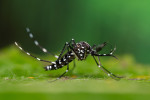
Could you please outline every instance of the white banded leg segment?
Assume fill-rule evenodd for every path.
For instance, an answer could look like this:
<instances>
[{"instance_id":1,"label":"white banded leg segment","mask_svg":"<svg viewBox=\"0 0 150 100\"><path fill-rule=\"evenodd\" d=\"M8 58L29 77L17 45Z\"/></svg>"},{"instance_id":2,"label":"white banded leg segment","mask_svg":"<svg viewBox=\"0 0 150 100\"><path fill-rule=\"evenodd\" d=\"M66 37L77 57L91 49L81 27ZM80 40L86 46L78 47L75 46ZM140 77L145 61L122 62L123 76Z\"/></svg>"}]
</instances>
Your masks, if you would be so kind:
<instances>
[{"instance_id":1,"label":"white banded leg segment","mask_svg":"<svg viewBox=\"0 0 150 100\"><path fill-rule=\"evenodd\" d=\"M52 62L52 64L56 64L56 62Z\"/></svg>"},{"instance_id":2,"label":"white banded leg segment","mask_svg":"<svg viewBox=\"0 0 150 100\"><path fill-rule=\"evenodd\" d=\"M19 46L17 42L15 42L15 45L21 50L23 50L22 47Z\"/></svg>"},{"instance_id":3,"label":"white banded leg segment","mask_svg":"<svg viewBox=\"0 0 150 100\"><path fill-rule=\"evenodd\" d=\"M32 55L28 52L26 52L23 48L19 46L17 42L15 42L15 44L17 47L28 55L31 56L36 59L40 61L52 63L52 62L44 60L41 59Z\"/></svg>"},{"instance_id":4,"label":"white banded leg segment","mask_svg":"<svg viewBox=\"0 0 150 100\"><path fill-rule=\"evenodd\" d=\"M29 55L31 54L27 52L27 55Z\"/></svg>"},{"instance_id":5,"label":"white banded leg segment","mask_svg":"<svg viewBox=\"0 0 150 100\"><path fill-rule=\"evenodd\" d=\"M19 46L17 42L15 42L15 45L21 50L23 50L22 47Z\"/></svg>"},{"instance_id":6,"label":"white banded leg segment","mask_svg":"<svg viewBox=\"0 0 150 100\"><path fill-rule=\"evenodd\" d=\"M38 41L35 40L34 42L37 47L39 45Z\"/></svg>"},{"instance_id":7,"label":"white banded leg segment","mask_svg":"<svg viewBox=\"0 0 150 100\"><path fill-rule=\"evenodd\" d=\"M48 53L47 49L43 48L42 47L42 51L46 53ZM53 57L58 58L58 56L56 55ZM38 45L39 45L39 44L38 43Z\"/></svg>"},{"instance_id":8,"label":"white banded leg segment","mask_svg":"<svg viewBox=\"0 0 150 100\"><path fill-rule=\"evenodd\" d=\"M27 26L26 31L29 32L30 32L30 30Z\"/></svg>"},{"instance_id":9,"label":"white banded leg segment","mask_svg":"<svg viewBox=\"0 0 150 100\"><path fill-rule=\"evenodd\" d=\"M110 77L116 80L119 80L120 78L113 74L102 66L101 65L101 69Z\"/></svg>"},{"instance_id":10,"label":"white banded leg segment","mask_svg":"<svg viewBox=\"0 0 150 100\"><path fill-rule=\"evenodd\" d=\"M111 51L110 55L114 54L112 53Z\"/></svg>"},{"instance_id":11,"label":"white banded leg segment","mask_svg":"<svg viewBox=\"0 0 150 100\"><path fill-rule=\"evenodd\" d=\"M20 50L23 50L22 47L18 46Z\"/></svg>"},{"instance_id":12,"label":"white banded leg segment","mask_svg":"<svg viewBox=\"0 0 150 100\"><path fill-rule=\"evenodd\" d=\"M59 56L55 55L56 58L59 58L57 57Z\"/></svg>"},{"instance_id":13,"label":"white banded leg segment","mask_svg":"<svg viewBox=\"0 0 150 100\"><path fill-rule=\"evenodd\" d=\"M42 47L42 51L46 53L48 53L47 49L43 48ZM55 58L58 58L57 54L56 56L55 54Z\"/></svg>"},{"instance_id":14,"label":"white banded leg segment","mask_svg":"<svg viewBox=\"0 0 150 100\"><path fill-rule=\"evenodd\" d=\"M32 38L33 38L33 34L31 33L29 33L29 37Z\"/></svg>"},{"instance_id":15,"label":"white banded leg segment","mask_svg":"<svg viewBox=\"0 0 150 100\"><path fill-rule=\"evenodd\" d=\"M108 73L109 78L111 75L114 75L112 73Z\"/></svg>"},{"instance_id":16,"label":"white banded leg segment","mask_svg":"<svg viewBox=\"0 0 150 100\"><path fill-rule=\"evenodd\" d=\"M47 51L44 47L43 50L42 48L43 52L47 52Z\"/></svg>"},{"instance_id":17,"label":"white banded leg segment","mask_svg":"<svg viewBox=\"0 0 150 100\"><path fill-rule=\"evenodd\" d=\"M15 45L18 46L18 44L19 43L15 42Z\"/></svg>"},{"instance_id":18,"label":"white banded leg segment","mask_svg":"<svg viewBox=\"0 0 150 100\"><path fill-rule=\"evenodd\" d=\"M120 78L113 74L101 65L100 59L98 55L97 59L98 57L98 63L95 57L93 56L94 59L99 68L103 71L110 77L116 80L119 80Z\"/></svg>"},{"instance_id":19,"label":"white banded leg segment","mask_svg":"<svg viewBox=\"0 0 150 100\"><path fill-rule=\"evenodd\" d=\"M110 74L108 73L109 78L110 76Z\"/></svg>"},{"instance_id":20,"label":"white banded leg segment","mask_svg":"<svg viewBox=\"0 0 150 100\"><path fill-rule=\"evenodd\" d=\"M116 46L114 49L110 51L110 55L112 55L116 50Z\"/></svg>"},{"instance_id":21,"label":"white banded leg segment","mask_svg":"<svg viewBox=\"0 0 150 100\"><path fill-rule=\"evenodd\" d=\"M39 47L44 53L48 53L53 56L57 58L59 58L57 56L47 51L47 49L43 48L39 43L36 39L35 41L33 34L31 33L29 28L27 26L26 30L29 35L29 37L33 40L35 45Z\"/></svg>"},{"instance_id":22,"label":"white banded leg segment","mask_svg":"<svg viewBox=\"0 0 150 100\"><path fill-rule=\"evenodd\" d=\"M68 72L68 70L65 71Z\"/></svg>"},{"instance_id":23,"label":"white banded leg segment","mask_svg":"<svg viewBox=\"0 0 150 100\"><path fill-rule=\"evenodd\" d=\"M94 54L94 56L111 56L117 59L119 59L115 56L114 56L112 52L109 54Z\"/></svg>"},{"instance_id":24,"label":"white banded leg segment","mask_svg":"<svg viewBox=\"0 0 150 100\"><path fill-rule=\"evenodd\" d=\"M42 59L38 58L36 59L40 61Z\"/></svg>"}]
</instances>

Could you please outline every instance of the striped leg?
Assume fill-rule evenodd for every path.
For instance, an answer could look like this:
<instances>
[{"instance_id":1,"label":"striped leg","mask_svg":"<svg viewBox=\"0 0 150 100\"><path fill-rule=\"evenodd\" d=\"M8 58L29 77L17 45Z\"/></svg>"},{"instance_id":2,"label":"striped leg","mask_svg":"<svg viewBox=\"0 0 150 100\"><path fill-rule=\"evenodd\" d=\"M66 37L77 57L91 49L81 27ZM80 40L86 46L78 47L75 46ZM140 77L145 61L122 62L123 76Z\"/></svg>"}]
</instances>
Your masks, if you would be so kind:
<instances>
[{"instance_id":1,"label":"striped leg","mask_svg":"<svg viewBox=\"0 0 150 100\"><path fill-rule=\"evenodd\" d=\"M66 50L66 47L68 49L69 52L69 49L73 50L73 48L70 46L70 43L71 45L75 45L75 42L73 38L69 43L67 42L65 44L57 60L58 62L62 56L62 54L64 53L65 50ZM71 43L72 43L72 44Z\"/></svg>"},{"instance_id":2,"label":"striped leg","mask_svg":"<svg viewBox=\"0 0 150 100\"><path fill-rule=\"evenodd\" d=\"M73 39L68 43L72 45L70 46L73 46L73 48L76 44L74 39Z\"/></svg>"},{"instance_id":3,"label":"striped leg","mask_svg":"<svg viewBox=\"0 0 150 100\"><path fill-rule=\"evenodd\" d=\"M33 34L31 33L29 28L26 28L27 33L29 33L29 37L33 40L35 45L41 49L44 53L47 53L55 57L56 58L58 58L58 56L51 53L46 50L48 49L43 48L39 43L36 39L35 41Z\"/></svg>"},{"instance_id":4,"label":"striped leg","mask_svg":"<svg viewBox=\"0 0 150 100\"><path fill-rule=\"evenodd\" d=\"M114 49L112 49L112 45L110 43L104 42L103 44L99 45L98 44L97 48L95 44L92 48L96 48L96 52L97 52L101 51L108 43L111 47L111 49L109 54L100 54L99 56L112 56L116 58L117 57L113 56L114 51L116 51L116 45ZM97 56L99 55L95 54L95 56Z\"/></svg>"},{"instance_id":5,"label":"striped leg","mask_svg":"<svg viewBox=\"0 0 150 100\"><path fill-rule=\"evenodd\" d=\"M73 39L69 42L73 44L70 45L75 46L76 44L76 43L74 39ZM75 59L74 60L73 64L74 62L73 67L71 70L72 73L73 71L74 70L76 66ZM74 53L76 54L75 51ZM71 49L73 49L72 47Z\"/></svg>"},{"instance_id":6,"label":"striped leg","mask_svg":"<svg viewBox=\"0 0 150 100\"><path fill-rule=\"evenodd\" d=\"M68 44L69 46L68 42L66 42L57 60L58 62L62 56L62 55L66 49L68 46L69 48Z\"/></svg>"},{"instance_id":7,"label":"striped leg","mask_svg":"<svg viewBox=\"0 0 150 100\"><path fill-rule=\"evenodd\" d=\"M74 53L76 55L76 57L79 57L77 56L77 52L74 51L74 50L72 47L76 46L76 43L74 39L73 39L70 41L68 46ZM74 61L74 65L75 65L75 61ZM72 43L72 44L71 43ZM71 44L71 45L70 44ZM79 59L79 58L78 58Z\"/></svg>"},{"instance_id":8,"label":"striped leg","mask_svg":"<svg viewBox=\"0 0 150 100\"><path fill-rule=\"evenodd\" d=\"M102 70L110 77L116 80L119 80L121 78L113 74L105 68L103 67L100 61L100 58L98 57L99 64L97 61L95 57L93 56L94 59L98 67Z\"/></svg>"},{"instance_id":9,"label":"striped leg","mask_svg":"<svg viewBox=\"0 0 150 100\"><path fill-rule=\"evenodd\" d=\"M100 54L92 53L93 56L111 56L117 59L119 59L117 57L113 55L113 54L116 49L116 47L112 50L111 50L109 54Z\"/></svg>"},{"instance_id":10,"label":"striped leg","mask_svg":"<svg viewBox=\"0 0 150 100\"><path fill-rule=\"evenodd\" d=\"M51 63L54 64L52 63L56 63L54 62L43 60L30 54L31 53L27 52L23 49L21 49L23 48L19 46L17 42L15 42L15 44L17 47L28 55L31 56L36 59L40 61Z\"/></svg>"}]
</instances>

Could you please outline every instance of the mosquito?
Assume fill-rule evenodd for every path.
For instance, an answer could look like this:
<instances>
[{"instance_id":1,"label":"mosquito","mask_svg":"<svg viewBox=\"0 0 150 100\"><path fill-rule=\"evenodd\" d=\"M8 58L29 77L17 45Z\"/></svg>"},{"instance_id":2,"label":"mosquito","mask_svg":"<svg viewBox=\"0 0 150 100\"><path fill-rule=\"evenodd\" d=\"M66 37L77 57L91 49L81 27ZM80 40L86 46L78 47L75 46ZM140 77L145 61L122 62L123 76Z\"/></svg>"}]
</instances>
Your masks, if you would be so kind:
<instances>
[{"instance_id":1,"label":"mosquito","mask_svg":"<svg viewBox=\"0 0 150 100\"><path fill-rule=\"evenodd\" d=\"M80 61L86 60L87 56L90 55L91 55L96 63L97 66L102 70L110 77L116 80L118 80L121 78L117 76L112 73L102 66L104 65L101 64L100 57L103 56L109 56L113 57L117 59L117 57L113 55L114 51L115 53L116 47L110 50L110 52L106 54L101 54L97 53L99 52L109 43L105 42L101 44L96 46L97 45L90 46L87 42L83 41L76 43L74 39L72 39L68 42L65 43L63 49L62 49L60 54L58 55L60 56L55 55L51 53L45 48L42 47L37 40L34 39L34 37L29 28L26 28L27 33L29 33L29 37L33 40L35 45L39 47L44 53L47 53L53 56L58 59L55 61L49 61L41 59L35 56L34 56L28 52L26 52L21 46L20 47L16 41L15 44L20 50L24 51L27 55L31 56L36 59L43 62L46 62L51 63L45 67L43 68L47 71L52 70L56 70L61 68L65 66L67 66L67 67L66 71L57 78L54 80L52 81L55 81L59 79L66 74L69 70L69 63L76 60L74 59L76 58ZM67 51L65 54L66 49Z\"/></svg>"}]
</instances>

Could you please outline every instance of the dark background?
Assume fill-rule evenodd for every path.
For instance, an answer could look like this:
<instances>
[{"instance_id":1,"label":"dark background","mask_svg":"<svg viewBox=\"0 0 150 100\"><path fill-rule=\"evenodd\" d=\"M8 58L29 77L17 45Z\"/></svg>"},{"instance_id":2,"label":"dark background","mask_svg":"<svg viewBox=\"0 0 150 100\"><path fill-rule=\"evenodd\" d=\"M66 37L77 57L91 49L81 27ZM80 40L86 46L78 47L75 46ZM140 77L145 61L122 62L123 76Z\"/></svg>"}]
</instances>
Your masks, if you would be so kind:
<instances>
[{"instance_id":1,"label":"dark background","mask_svg":"<svg viewBox=\"0 0 150 100\"><path fill-rule=\"evenodd\" d=\"M1 0L0 3L0 49L12 45L16 41L20 43L22 47L28 51L36 53L40 53L40 50L36 48L30 39L29 39L28 35L25 30L26 26L30 28L37 40L39 40L40 44L47 48L54 53L58 53L62 48L65 42L71 40L73 37L77 42L82 41L87 41L90 45L103 43L105 41L117 46L116 54L120 55L123 54L129 54L133 55L138 62L142 63L149 64L150 54L150 0L144 0L140 1L136 0Z\"/></svg>"}]
</instances>

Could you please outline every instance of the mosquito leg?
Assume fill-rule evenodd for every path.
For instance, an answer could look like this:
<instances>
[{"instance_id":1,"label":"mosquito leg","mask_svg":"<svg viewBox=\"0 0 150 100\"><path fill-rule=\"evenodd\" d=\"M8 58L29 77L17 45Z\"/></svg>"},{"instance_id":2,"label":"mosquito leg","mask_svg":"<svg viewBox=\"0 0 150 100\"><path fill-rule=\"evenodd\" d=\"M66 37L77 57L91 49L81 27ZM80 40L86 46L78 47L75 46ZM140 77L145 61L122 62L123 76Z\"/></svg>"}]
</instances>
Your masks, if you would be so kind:
<instances>
[{"instance_id":1,"label":"mosquito leg","mask_svg":"<svg viewBox=\"0 0 150 100\"><path fill-rule=\"evenodd\" d=\"M73 38L69 43L67 42L65 44L57 60L57 61L60 60L61 57L62 57L62 55L66 49L66 48L68 48L68 52L70 48L76 54L71 46L70 46L70 43L71 45L75 45L76 44ZM72 43L72 44L71 43Z\"/></svg>"},{"instance_id":2,"label":"mosquito leg","mask_svg":"<svg viewBox=\"0 0 150 100\"><path fill-rule=\"evenodd\" d=\"M99 64L101 65L103 69L107 71L108 73L112 73L111 74L112 75L117 78L122 78L120 77L119 77L109 71L105 68L103 67L100 61L100 57L98 57Z\"/></svg>"},{"instance_id":3,"label":"mosquito leg","mask_svg":"<svg viewBox=\"0 0 150 100\"><path fill-rule=\"evenodd\" d=\"M98 58L99 64L97 61L95 57L93 56L94 59L98 67L102 70L110 77L116 80L119 80L120 78L113 74L105 68L103 67L100 61L99 56Z\"/></svg>"},{"instance_id":4,"label":"mosquito leg","mask_svg":"<svg viewBox=\"0 0 150 100\"><path fill-rule=\"evenodd\" d=\"M102 48L108 44L111 46L111 49L109 54L94 54L94 56L111 56L117 59L118 58L113 55L113 54L116 50L116 45L114 49L112 49L112 45L109 43L104 42L103 44L97 46L96 48L96 52L98 52L102 50ZM95 46L94 47L95 49Z\"/></svg>"},{"instance_id":5,"label":"mosquito leg","mask_svg":"<svg viewBox=\"0 0 150 100\"><path fill-rule=\"evenodd\" d=\"M47 53L55 57L56 58L58 58L58 56L51 53L46 49L41 46L37 40L35 40L33 34L31 33L29 28L26 28L27 33L29 33L29 37L33 40L35 45L41 49L44 53Z\"/></svg>"},{"instance_id":6,"label":"mosquito leg","mask_svg":"<svg viewBox=\"0 0 150 100\"><path fill-rule=\"evenodd\" d=\"M30 54L30 53L25 51L21 46L20 47L16 41L15 44L17 47L28 55L31 56L36 59L40 61L51 63L56 63L54 62L43 60Z\"/></svg>"},{"instance_id":7,"label":"mosquito leg","mask_svg":"<svg viewBox=\"0 0 150 100\"><path fill-rule=\"evenodd\" d=\"M117 57L111 54L91 54L94 56L111 56L117 59L119 59Z\"/></svg>"},{"instance_id":8,"label":"mosquito leg","mask_svg":"<svg viewBox=\"0 0 150 100\"><path fill-rule=\"evenodd\" d=\"M70 44L73 46L77 45L76 44L75 40L73 39L68 43ZM76 66L75 60L74 59L73 69L72 67L71 72L73 71ZM71 49L73 49L72 47ZM71 43L72 43L73 44L71 44Z\"/></svg>"},{"instance_id":9,"label":"mosquito leg","mask_svg":"<svg viewBox=\"0 0 150 100\"><path fill-rule=\"evenodd\" d=\"M119 59L117 57L113 55L113 54L116 49L116 47L112 50L111 50L109 54L98 54L94 52L93 51L91 55L96 56L111 56L117 59Z\"/></svg>"},{"instance_id":10,"label":"mosquito leg","mask_svg":"<svg viewBox=\"0 0 150 100\"><path fill-rule=\"evenodd\" d=\"M58 62L62 56L62 55L66 49L66 46L68 49L69 45L68 42L66 42L57 60Z\"/></svg>"},{"instance_id":11,"label":"mosquito leg","mask_svg":"<svg viewBox=\"0 0 150 100\"><path fill-rule=\"evenodd\" d=\"M74 39L71 39L68 44L72 46L74 46L76 44Z\"/></svg>"},{"instance_id":12,"label":"mosquito leg","mask_svg":"<svg viewBox=\"0 0 150 100\"><path fill-rule=\"evenodd\" d=\"M76 43L74 39L72 39L69 43L68 47L69 47L76 56L77 58L78 56L77 57L77 53L78 52L74 51L73 47L77 46L76 45ZM72 44L71 45L71 43L72 43ZM78 58L78 59L79 59L80 58Z\"/></svg>"}]
</instances>

